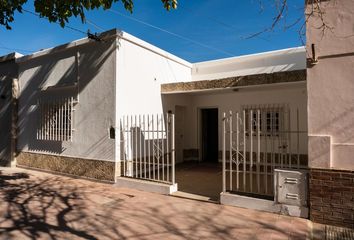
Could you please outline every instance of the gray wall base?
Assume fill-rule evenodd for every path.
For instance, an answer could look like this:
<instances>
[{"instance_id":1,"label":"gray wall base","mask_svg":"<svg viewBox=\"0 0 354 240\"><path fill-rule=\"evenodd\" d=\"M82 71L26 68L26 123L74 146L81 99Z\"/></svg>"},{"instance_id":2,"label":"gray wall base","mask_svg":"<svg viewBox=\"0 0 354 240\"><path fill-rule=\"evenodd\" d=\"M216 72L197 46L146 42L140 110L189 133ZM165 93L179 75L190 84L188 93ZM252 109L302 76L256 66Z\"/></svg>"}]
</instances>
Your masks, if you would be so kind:
<instances>
[{"instance_id":1,"label":"gray wall base","mask_svg":"<svg viewBox=\"0 0 354 240\"><path fill-rule=\"evenodd\" d=\"M116 182L114 185L115 187L130 188L143 191L161 194L168 195L169 195L177 191L178 188L177 183L173 185L171 185L160 183L149 181L130 178L122 177L118 177L116 178Z\"/></svg>"},{"instance_id":2,"label":"gray wall base","mask_svg":"<svg viewBox=\"0 0 354 240\"><path fill-rule=\"evenodd\" d=\"M275 203L274 201L250 197L227 193L220 193L220 204L245 208L258 210L263 211L285 215L297 217L308 218L308 209L304 207L293 206L280 204Z\"/></svg>"}]
</instances>

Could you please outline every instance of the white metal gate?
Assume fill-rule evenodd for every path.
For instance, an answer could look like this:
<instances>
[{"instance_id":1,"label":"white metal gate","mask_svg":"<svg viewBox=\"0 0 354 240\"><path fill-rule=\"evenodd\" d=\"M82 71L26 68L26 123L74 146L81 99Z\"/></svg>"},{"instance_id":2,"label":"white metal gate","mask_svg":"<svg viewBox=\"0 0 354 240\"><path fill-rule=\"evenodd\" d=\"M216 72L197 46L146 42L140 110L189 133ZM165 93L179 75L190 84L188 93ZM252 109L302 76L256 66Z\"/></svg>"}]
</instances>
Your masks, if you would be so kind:
<instances>
[{"instance_id":1,"label":"white metal gate","mask_svg":"<svg viewBox=\"0 0 354 240\"><path fill-rule=\"evenodd\" d=\"M121 150L120 173L121 176L147 180L170 184L175 184L175 145L174 130L175 126L173 114L148 114L146 115L138 115L124 116L120 122L120 142Z\"/></svg>"},{"instance_id":2,"label":"white metal gate","mask_svg":"<svg viewBox=\"0 0 354 240\"><path fill-rule=\"evenodd\" d=\"M298 109L292 112L287 107L280 105L274 105L263 107L246 107L240 112L231 112L223 114L223 145L222 150L223 172L223 192L230 192L255 195L270 196L274 196L274 168L298 169L307 167L307 153L301 152L300 147L301 141L307 141L307 131L300 131L299 119L300 115Z\"/></svg>"}]
</instances>

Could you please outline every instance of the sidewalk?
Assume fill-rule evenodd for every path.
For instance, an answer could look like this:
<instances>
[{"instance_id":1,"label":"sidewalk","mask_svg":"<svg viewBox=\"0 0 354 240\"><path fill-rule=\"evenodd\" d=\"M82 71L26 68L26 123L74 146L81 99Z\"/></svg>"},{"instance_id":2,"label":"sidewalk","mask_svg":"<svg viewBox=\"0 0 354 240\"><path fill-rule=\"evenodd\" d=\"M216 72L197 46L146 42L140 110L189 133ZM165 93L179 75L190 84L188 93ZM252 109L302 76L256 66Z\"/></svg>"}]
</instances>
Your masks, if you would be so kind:
<instances>
[{"instance_id":1,"label":"sidewalk","mask_svg":"<svg viewBox=\"0 0 354 240\"><path fill-rule=\"evenodd\" d=\"M312 223L307 220L234 207L167 196L126 189L115 188L112 185L22 169L12 169L0 168L0 239L241 239L310 239Z\"/></svg>"}]
</instances>

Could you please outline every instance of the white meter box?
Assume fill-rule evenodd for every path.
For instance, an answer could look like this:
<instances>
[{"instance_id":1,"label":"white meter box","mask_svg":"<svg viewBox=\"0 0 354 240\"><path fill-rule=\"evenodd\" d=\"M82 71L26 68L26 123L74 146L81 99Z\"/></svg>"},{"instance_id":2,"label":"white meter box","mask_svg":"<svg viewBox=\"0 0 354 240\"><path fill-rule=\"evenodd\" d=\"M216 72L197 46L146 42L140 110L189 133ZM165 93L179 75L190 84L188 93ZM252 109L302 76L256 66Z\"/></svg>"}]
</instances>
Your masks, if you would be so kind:
<instances>
[{"instance_id":1,"label":"white meter box","mask_svg":"<svg viewBox=\"0 0 354 240\"><path fill-rule=\"evenodd\" d=\"M275 169L274 175L275 193L275 202L281 204L291 205L296 206L307 206L307 196L308 190L307 192L308 182L308 172L305 170L281 169Z\"/></svg>"}]
</instances>

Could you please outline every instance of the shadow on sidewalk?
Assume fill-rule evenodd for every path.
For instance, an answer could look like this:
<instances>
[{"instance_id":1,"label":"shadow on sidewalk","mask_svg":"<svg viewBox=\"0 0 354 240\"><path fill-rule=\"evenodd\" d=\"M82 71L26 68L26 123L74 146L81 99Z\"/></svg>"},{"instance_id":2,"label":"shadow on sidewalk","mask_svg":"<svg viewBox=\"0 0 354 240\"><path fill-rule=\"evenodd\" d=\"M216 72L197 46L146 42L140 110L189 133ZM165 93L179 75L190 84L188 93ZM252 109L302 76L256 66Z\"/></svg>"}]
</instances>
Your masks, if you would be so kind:
<instances>
[{"instance_id":1,"label":"shadow on sidewalk","mask_svg":"<svg viewBox=\"0 0 354 240\"><path fill-rule=\"evenodd\" d=\"M1 200L7 202L6 212L3 218L0 218L0 234L7 238L13 237L12 232L19 231L30 239L37 239L45 233L49 235L51 239L57 239L56 233L61 232L70 233L74 236L80 237L86 239L97 239L84 231L77 230L70 226L66 217L73 209L75 205L71 204L71 200L79 199L74 187L70 187L70 191L63 191L64 189L58 185L57 179L32 179L29 182L28 179L32 177L26 173L20 173L4 174L0 171L0 191ZM53 217L51 214L54 208L57 212Z\"/></svg>"}]
</instances>

